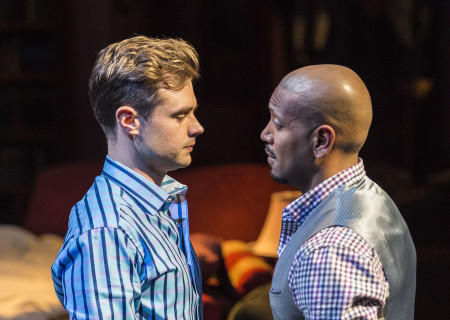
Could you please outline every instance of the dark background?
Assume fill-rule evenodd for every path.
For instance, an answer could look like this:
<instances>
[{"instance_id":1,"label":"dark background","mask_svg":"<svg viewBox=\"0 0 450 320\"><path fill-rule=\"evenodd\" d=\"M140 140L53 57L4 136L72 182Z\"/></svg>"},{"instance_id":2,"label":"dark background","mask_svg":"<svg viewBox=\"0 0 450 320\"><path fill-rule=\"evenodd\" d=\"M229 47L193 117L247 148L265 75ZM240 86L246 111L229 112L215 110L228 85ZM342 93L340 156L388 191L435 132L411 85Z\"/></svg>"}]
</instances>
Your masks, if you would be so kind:
<instances>
[{"instance_id":1,"label":"dark background","mask_svg":"<svg viewBox=\"0 0 450 320\"><path fill-rule=\"evenodd\" d=\"M450 262L449 212L450 206L450 101L449 97L450 77L450 3L446 0L334 0L273 1L265 0L194 0L190 1L98 0L59 1L53 0L0 0L0 104L2 119L0 126L0 223L21 224L26 212L28 196L34 179L42 167L72 161L104 158L106 151L105 139L92 114L87 95L87 82L97 52L110 43L139 34L156 37L180 37L192 43L200 55L202 77L195 88L199 105L198 116L206 132L200 137L193 155L193 166L235 162L265 162L265 154L258 136L268 119L267 103L274 88L285 74L304 65L325 63L344 64L361 75L373 97L374 119L367 143L362 152L368 174L393 196L409 226L417 247L419 262L416 319L436 318L448 311L449 287L447 272Z\"/></svg>"}]
</instances>

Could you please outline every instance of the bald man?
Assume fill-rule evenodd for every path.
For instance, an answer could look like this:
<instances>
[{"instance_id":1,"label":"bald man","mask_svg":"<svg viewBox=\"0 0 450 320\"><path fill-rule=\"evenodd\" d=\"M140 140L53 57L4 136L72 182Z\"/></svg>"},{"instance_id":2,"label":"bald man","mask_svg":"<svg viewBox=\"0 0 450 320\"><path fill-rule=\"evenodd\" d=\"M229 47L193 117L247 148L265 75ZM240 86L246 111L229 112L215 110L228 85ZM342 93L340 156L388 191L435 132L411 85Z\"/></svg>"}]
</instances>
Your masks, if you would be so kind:
<instances>
[{"instance_id":1,"label":"bald man","mask_svg":"<svg viewBox=\"0 0 450 320\"><path fill-rule=\"evenodd\" d=\"M264 142L272 177L277 182L295 187L302 191L302 195L282 211L282 227L278 251L279 258L275 269L270 292L270 305L275 319L390 319L394 320L413 319L416 275L416 253L408 228L396 206L387 194L365 175L363 160L357 156L367 137L372 118L372 108L369 92L358 75L346 67L335 65L315 65L298 69L285 76L274 92L269 102L270 120L260 136Z\"/></svg>"}]
</instances>

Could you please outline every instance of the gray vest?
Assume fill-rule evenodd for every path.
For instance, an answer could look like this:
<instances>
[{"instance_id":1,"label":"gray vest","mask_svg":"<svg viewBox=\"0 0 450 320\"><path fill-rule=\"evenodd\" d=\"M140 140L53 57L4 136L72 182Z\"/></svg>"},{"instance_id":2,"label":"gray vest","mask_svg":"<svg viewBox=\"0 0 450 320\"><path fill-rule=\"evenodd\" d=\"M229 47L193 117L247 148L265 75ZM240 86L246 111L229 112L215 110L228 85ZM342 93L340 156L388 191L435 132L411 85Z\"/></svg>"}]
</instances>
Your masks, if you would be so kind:
<instances>
[{"instance_id":1,"label":"gray vest","mask_svg":"<svg viewBox=\"0 0 450 320\"><path fill-rule=\"evenodd\" d=\"M295 305L288 281L288 275L295 255L303 243L319 231L330 226L344 226L350 228L357 233L373 247L379 256L390 287L389 296L384 309L380 312L379 319L384 316L386 320L410 320L414 318L414 305L416 282L416 254L413 242L406 224L396 206L387 194L377 185L368 178L364 178L354 184L341 186L327 197L309 216L294 234L284 249L277 262L272 281L272 287L270 291L270 303L275 320L280 319L305 319L302 313Z\"/></svg>"}]
</instances>

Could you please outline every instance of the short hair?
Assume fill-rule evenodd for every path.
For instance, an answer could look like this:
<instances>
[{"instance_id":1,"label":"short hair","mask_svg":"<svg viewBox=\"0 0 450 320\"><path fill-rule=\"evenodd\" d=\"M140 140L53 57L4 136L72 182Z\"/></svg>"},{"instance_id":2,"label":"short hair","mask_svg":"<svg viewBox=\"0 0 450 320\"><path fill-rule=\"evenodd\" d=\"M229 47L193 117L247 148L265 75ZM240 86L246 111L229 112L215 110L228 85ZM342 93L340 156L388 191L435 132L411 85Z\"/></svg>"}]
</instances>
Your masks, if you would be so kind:
<instances>
[{"instance_id":1,"label":"short hair","mask_svg":"<svg viewBox=\"0 0 450 320\"><path fill-rule=\"evenodd\" d=\"M121 106L128 105L134 108L138 114L147 119L151 114L154 107L162 103L163 99L159 93L160 89L165 89L177 91L182 89L189 80L193 81L199 78L199 59L196 50L187 42L181 39L173 39L169 38L161 39L142 36L136 36L110 45L99 52L89 80L89 98L96 118L107 138L117 139L115 112Z\"/></svg>"}]
</instances>

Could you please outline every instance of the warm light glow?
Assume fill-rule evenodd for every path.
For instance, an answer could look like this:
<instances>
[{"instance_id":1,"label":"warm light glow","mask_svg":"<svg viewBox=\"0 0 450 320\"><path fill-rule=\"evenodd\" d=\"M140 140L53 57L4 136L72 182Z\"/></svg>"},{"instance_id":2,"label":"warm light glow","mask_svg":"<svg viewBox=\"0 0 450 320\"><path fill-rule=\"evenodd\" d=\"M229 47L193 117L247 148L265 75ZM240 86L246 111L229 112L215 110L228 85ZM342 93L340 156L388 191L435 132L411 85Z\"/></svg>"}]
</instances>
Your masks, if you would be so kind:
<instances>
[{"instance_id":1,"label":"warm light glow","mask_svg":"<svg viewBox=\"0 0 450 320\"><path fill-rule=\"evenodd\" d=\"M251 244L251 250L253 254L266 257L277 257L277 251L281 227L281 222L282 212L285 207L301 195L301 191L282 191L272 193L268 211L265 221L260 234L257 240Z\"/></svg>"}]
</instances>

